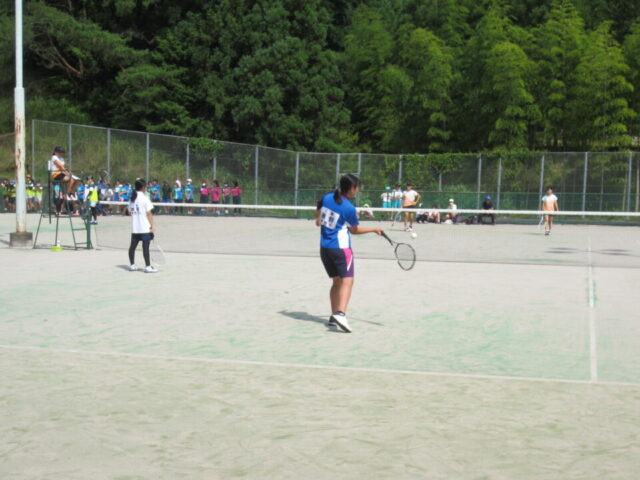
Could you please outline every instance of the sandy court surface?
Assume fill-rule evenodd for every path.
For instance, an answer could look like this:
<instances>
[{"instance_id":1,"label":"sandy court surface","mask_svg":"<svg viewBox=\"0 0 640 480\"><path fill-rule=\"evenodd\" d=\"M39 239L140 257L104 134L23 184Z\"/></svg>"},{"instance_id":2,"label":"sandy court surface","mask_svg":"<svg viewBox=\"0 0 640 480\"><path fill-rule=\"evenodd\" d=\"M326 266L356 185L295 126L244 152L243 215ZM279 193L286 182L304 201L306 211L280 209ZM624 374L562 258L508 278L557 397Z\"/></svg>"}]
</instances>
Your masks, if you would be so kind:
<instances>
[{"instance_id":1,"label":"sandy court surface","mask_svg":"<svg viewBox=\"0 0 640 480\"><path fill-rule=\"evenodd\" d=\"M11 250L4 245L13 226L5 215L0 218L0 261L3 283L0 293L0 360L4 378L0 385L0 477L9 479L64 478L363 478L586 478L629 479L640 467L640 337L633 301L640 283L640 269L577 265L421 262L409 273L401 271L385 254L377 254L378 238L356 240L356 286L350 312L353 335L337 333L326 328L328 283L318 259L310 256L228 255L169 253L167 266L156 276L126 271L126 251L110 248L88 251ZM315 230L294 226L279 240L252 230L260 222L228 222L228 237L239 231L238 245L290 250ZM592 251L607 249L596 234L590 237ZM425 252L429 236L422 231L415 249ZM166 229L165 243L180 242L174 230Z\"/></svg>"}]
</instances>

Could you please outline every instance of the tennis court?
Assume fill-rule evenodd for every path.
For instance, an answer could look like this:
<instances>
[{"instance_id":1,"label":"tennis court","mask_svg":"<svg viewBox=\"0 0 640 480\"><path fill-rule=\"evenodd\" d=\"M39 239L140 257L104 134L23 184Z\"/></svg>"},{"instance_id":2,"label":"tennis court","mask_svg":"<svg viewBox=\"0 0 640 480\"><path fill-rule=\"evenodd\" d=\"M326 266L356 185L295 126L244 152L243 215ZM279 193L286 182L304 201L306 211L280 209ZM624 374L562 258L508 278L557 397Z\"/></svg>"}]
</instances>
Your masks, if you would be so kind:
<instances>
[{"instance_id":1,"label":"tennis court","mask_svg":"<svg viewBox=\"0 0 640 480\"><path fill-rule=\"evenodd\" d=\"M159 216L157 238L167 252L168 263L158 275L127 271L128 219L120 216L100 218L96 250L52 252L46 249L16 250L6 247L15 216L0 215L0 251L2 270L0 337L2 436L0 470L3 478L291 478L632 479L640 469L640 324L635 301L640 283L640 227L616 225L558 225L547 238L533 225L418 225L415 241L399 230L389 234L414 245L419 261L409 273L398 268L386 241L371 235L355 238L356 284L349 312L352 335L327 329L329 283L317 255L317 229L306 218ZM29 216L30 229L38 218Z\"/></svg>"}]
</instances>

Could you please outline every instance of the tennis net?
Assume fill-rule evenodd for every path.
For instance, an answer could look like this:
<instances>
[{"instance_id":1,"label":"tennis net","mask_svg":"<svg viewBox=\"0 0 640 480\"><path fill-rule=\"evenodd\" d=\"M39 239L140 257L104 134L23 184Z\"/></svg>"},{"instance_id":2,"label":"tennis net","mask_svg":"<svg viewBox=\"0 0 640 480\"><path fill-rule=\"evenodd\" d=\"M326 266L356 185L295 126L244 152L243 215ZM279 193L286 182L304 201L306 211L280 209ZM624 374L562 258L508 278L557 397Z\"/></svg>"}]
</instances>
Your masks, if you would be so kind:
<instances>
[{"instance_id":1,"label":"tennis net","mask_svg":"<svg viewBox=\"0 0 640 480\"><path fill-rule=\"evenodd\" d=\"M547 235L542 211L466 210L413 210L370 208L359 208L359 217L366 226L380 226L396 241L410 243L416 250L418 261L493 263L520 263L537 265L600 266L640 268L640 212L555 212L551 234ZM156 205L157 240L166 252L239 255L318 256L319 233L314 221L315 206L296 206L225 205L169 203ZM95 243L100 248L128 248L131 221L126 215L126 202L106 202L104 206L111 210L111 215L101 217L95 231ZM372 234L353 238L353 247L356 258L395 260L387 242ZM412 232L405 231L405 220L409 211L415 218Z\"/></svg>"}]
</instances>

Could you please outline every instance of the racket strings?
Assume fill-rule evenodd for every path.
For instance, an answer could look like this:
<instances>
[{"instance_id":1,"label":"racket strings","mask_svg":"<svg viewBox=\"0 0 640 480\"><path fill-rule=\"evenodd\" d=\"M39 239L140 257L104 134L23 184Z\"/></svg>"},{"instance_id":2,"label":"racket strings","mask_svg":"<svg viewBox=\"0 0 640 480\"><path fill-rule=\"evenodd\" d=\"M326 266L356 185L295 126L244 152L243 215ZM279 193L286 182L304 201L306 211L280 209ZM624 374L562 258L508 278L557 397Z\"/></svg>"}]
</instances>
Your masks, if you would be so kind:
<instances>
[{"instance_id":1,"label":"racket strings","mask_svg":"<svg viewBox=\"0 0 640 480\"><path fill-rule=\"evenodd\" d=\"M401 268L405 270L410 270L415 265L416 257L415 250L408 244L401 243L396 246L395 252L398 263Z\"/></svg>"}]
</instances>

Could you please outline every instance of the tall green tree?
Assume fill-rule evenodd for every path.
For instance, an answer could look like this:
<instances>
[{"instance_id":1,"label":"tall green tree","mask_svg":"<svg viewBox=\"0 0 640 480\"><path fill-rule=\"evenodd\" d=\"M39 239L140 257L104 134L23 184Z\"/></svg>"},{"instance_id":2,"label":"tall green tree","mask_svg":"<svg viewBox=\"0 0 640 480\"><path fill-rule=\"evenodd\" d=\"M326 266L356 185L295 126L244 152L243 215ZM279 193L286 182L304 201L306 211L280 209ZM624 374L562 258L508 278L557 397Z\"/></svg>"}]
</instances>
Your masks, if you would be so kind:
<instances>
[{"instance_id":1,"label":"tall green tree","mask_svg":"<svg viewBox=\"0 0 640 480\"><path fill-rule=\"evenodd\" d=\"M633 87L626 77L629 73L629 67L626 63L620 46L611 35L609 22L605 22L589 35L580 63L576 70L576 94L572 101L572 114L574 122L572 123L571 136L576 143L576 147L582 149L624 149L629 147L631 140L628 131L628 126L636 114L629 106L628 100L633 91Z\"/></svg>"},{"instance_id":2,"label":"tall green tree","mask_svg":"<svg viewBox=\"0 0 640 480\"><path fill-rule=\"evenodd\" d=\"M566 129L573 120L570 115L569 104L576 85L575 72L581 58L582 47L585 41L585 34L583 21L571 0L554 0L543 24L534 31L534 43L531 49L532 59L536 62L537 72L533 89L542 115L541 145L552 149L567 148L571 140L565 138Z\"/></svg>"}]
</instances>

